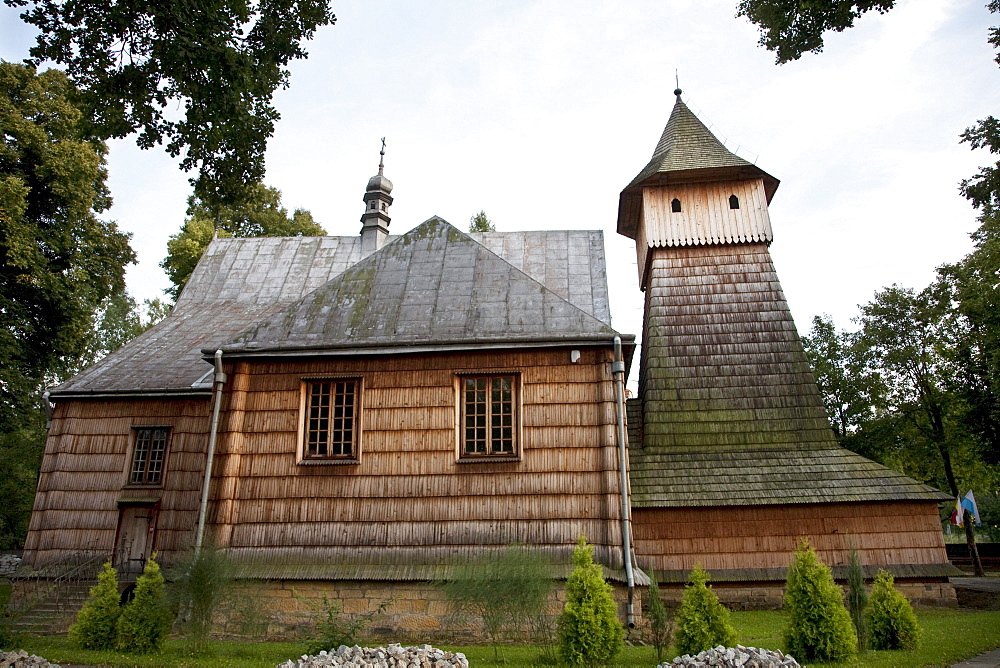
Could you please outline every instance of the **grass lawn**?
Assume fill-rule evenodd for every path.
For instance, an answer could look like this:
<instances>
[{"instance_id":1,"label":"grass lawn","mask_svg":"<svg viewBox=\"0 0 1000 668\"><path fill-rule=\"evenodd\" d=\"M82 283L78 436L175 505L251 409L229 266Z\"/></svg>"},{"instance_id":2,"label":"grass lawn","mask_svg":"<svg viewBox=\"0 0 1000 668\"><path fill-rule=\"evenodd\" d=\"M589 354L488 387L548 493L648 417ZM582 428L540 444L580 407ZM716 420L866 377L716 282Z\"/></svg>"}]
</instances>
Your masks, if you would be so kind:
<instances>
[{"instance_id":1,"label":"grass lawn","mask_svg":"<svg viewBox=\"0 0 1000 668\"><path fill-rule=\"evenodd\" d=\"M80 650L73 647L65 636L25 637L19 647L57 663L68 664L113 666L272 667L285 660L302 655L305 644L300 642L251 642L215 641L208 643L203 651L197 652L183 639L171 639L162 653L148 656ZM902 668L924 666L946 666L1000 646L1000 611L917 611L925 633L921 648L914 652L869 652L843 665ZM786 618L782 612L733 612L732 619L742 645L780 649ZM625 647L614 665L651 667L655 665L655 654L652 646ZM507 666L528 666L542 664L540 651L535 647L509 646L502 649ZM465 653L473 666L497 665L492 646L454 646L434 643L440 648ZM669 649L664 658L673 659L674 652Z\"/></svg>"}]
</instances>

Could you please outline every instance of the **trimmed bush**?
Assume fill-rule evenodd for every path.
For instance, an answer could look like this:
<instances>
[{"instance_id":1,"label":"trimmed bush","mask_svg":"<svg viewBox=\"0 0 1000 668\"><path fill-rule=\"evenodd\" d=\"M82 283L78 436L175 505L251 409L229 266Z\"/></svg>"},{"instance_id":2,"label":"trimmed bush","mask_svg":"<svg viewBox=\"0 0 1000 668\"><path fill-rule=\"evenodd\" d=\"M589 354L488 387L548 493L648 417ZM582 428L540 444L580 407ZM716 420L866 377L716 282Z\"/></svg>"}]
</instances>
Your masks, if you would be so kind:
<instances>
[{"instance_id":1,"label":"trimmed bush","mask_svg":"<svg viewBox=\"0 0 1000 668\"><path fill-rule=\"evenodd\" d=\"M561 656L564 662L571 664L605 665L620 652L624 642L624 629L618 619L611 586L604 581L601 567L593 563L592 548L581 535L573 554L575 567L567 581L567 599L558 624Z\"/></svg>"},{"instance_id":2,"label":"trimmed bush","mask_svg":"<svg viewBox=\"0 0 1000 668\"><path fill-rule=\"evenodd\" d=\"M803 541L796 551L787 575L787 588L783 605L790 615L790 623L785 635L787 651L800 661L816 661L833 662L843 660L857 652L857 639L850 615L844 605L842 591L834 581L829 567L820 562L807 541Z\"/></svg>"},{"instance_id":3,"label":"trimmed bush","mask_svg":"<svg viewBox=\"0 0 1000 668\"><path fill-rule=\"evenodd\" d=\"M676 616L675 644L679 655L687 654L694 655L720 645L727 647L733 646L736 641L736 633L729 620L729 611L721 603L716 595L707 584L710 576L697 564L689 576L689 584L685 588L681 605Z\"/></svg>"},{"instance_id":4,"label":"trimmed bush","mask_svg":"<svg viewBox=\"0 0 1000 668\"><path fill-rule=\"evenodd\" d=\"M880 570L875 578L870 600L870 606L866 615L871 647L877 650L916 649L922 636L922 631L912 607L904 595L894 588L894 579L886 570Z\"/></svg>"},{"instance_id":5,"label":"trimmed bush","mask_svg":"<svg viewBox=\"0 0 1000 668\"><path fill-rule=\"evenodd\" d=\"M68 632L70 638L75 644L84 649L105 650L114 648L117 635L117 622L121 614L120 599L116 570L107 561L98 577L98 583L90 589L88 598Z\"/></svg>"},{"instance_id":6,"label":"trimmed bush","mask_svg":"<svg viewBox=\"0 0 1000 668\"><path fill-rule=\"evenodd\" d=\"M118 651L140 653L152 653L160 650L171 626L172 616L166 604L165 583L158 564L151 557L136 582L133 598L124 608L117 624L117 640L114 646Z\"/></svg>"}]
</instances>

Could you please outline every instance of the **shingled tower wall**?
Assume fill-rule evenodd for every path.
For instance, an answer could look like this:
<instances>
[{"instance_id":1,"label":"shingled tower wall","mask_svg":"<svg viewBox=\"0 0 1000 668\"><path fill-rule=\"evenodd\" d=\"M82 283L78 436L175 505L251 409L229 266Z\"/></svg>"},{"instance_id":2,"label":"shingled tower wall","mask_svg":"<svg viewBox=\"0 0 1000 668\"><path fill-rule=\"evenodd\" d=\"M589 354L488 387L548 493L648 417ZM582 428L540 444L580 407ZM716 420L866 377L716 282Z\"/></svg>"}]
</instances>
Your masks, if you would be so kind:
<instances>
[{"instance_id":1,"label":"shingled tower wall","mask_svg":"<svg viewBox=\"0 0 1000 668\"><path fill-rule=\"evenodd\" d=\"M829 565L846 565L851 542L858 546L863 565L890 567L898 576L925 583L912 592L918 598L954 598L949 588L932 585L952 571L944 550L937 504L948 496L838 446L832 433L822 401L768 252L772 236L768 207L779 181L726 149L684 104L677 90L677 101L651 161L621 194L618 231L636 241L641 288L645 291L645 311L638 397L631 408L630 464L636 551L640 566L654 569L666 581L683 581L687 570L700 562L718 581L736 583L780 582L798 541L807 537Z\"/></svg>"}]
</instances>

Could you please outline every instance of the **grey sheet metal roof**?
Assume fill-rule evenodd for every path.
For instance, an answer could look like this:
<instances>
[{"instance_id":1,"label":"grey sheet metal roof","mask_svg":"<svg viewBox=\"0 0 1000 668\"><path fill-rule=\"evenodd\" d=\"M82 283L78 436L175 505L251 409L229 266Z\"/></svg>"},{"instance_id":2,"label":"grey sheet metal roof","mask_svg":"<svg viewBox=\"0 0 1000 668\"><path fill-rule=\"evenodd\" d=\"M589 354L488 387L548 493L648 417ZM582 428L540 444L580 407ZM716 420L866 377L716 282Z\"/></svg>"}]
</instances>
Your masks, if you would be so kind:
<instances>
[{"instance_id":1,"label":"grey sheet metal roof","mask_svg":"<svg viewBox=\"0 0 1000 668\"><path fill-rule=\"evenodd\" d=\"M51 391L54 399L83 395L208 392L210 382L204 378L211 368L201 357L201 349L214 349L256 323L276 313L326 283L362 259L360 237L291 237L271 238L214 239L209 245L170 315L147 332ZM511 232L489 233L485 242L502 256L509 253L515 266L606 324L610 321L602 233L585 231L559 232ZM580 255L589 252L585 262Z\"/></svg>"},{"instance_id":2,"label":"grey sheet metal roof","mask_svg":"<svg viewBox=\"0 0 1000 668\"><path fill-rule=\"evenodd\" d=\"M452 345L599 340L608 340L616 334L611 327L542 284L442 219L434 216L272 317L263 320L221 347L225 353L354 350L365 348L393 349L421 345Z\"/></svg>"},{"instance_id":3,"label":"grey sheet metal roof","mask_svg":"<svg viewBox=\"0 0 1000 668\"><path fill-rule=\"evenodd\" d=\"M727 149L689 109L678 95L670 116L650 161L620 194L618 232L632 239L636 239L641 205L641 190L645 186L694 181L763 179L768 203L770 201L779 183L777 179Z\"/></svg>"}]
</instances>

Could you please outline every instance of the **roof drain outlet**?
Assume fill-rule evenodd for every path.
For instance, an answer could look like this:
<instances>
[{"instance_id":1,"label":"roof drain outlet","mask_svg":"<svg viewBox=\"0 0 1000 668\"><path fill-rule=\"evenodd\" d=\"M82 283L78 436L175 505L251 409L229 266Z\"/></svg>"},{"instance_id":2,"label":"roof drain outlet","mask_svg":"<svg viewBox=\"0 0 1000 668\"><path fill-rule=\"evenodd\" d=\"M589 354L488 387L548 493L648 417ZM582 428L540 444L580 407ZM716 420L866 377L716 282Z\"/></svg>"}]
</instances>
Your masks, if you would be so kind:
<instances>
[{"instance_id":1,"label":"roof drain outlet","mask_svg":"<svg viewBox=\"0 0 1000 668\"><path fill-rule=\"evenodd\" d=\"M619 336L614 336L614 361L612 365L612 373L615 379L615 390L617 410L617 429L619 452L622 530L623 550L623 561L625 569L628 592L627 609L627 624L630 629L635 628L634 602L634 575L632 566L631 549L629 493L627 470L626 436L625 427L624 386L625 364L623 359L621 339Z\"/></svg>"},{"instance_id":2,"label":"roof drain outlet","mask_svg":"<svg viewBox=\"0 0 1000 668\"><path fill-rule=\"evenodd\" d=\"M214 381L215 391L209 438L207 457L194 548L195 558L199 555L203 545L204 532L207 512L207 506L216 444L223 387L226 381L226 375L223 371L222 362L222 349L215 351L215 368Z\"/></svg>"}]
</instances>

